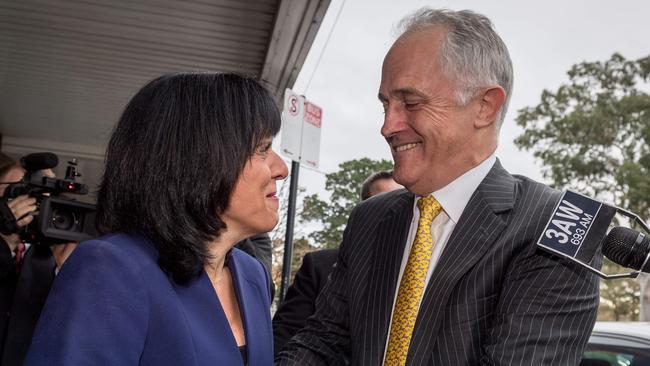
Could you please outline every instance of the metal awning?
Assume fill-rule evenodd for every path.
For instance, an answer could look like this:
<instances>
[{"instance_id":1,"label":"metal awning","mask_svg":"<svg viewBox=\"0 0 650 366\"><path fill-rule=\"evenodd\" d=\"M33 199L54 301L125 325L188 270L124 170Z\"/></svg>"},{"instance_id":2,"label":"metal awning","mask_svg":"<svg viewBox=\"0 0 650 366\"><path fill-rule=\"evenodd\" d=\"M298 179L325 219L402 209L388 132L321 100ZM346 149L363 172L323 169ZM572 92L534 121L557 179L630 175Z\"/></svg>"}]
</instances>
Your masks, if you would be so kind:
<instances>
[{"instance_id":1,"label":"metal awning","mask_svg":"<svg viewBox=\"0 0 650 366\"><path fill-rule=\"evenodd\" d=\"M2 136L2 150L17 157L35 151L53 151L65 159L75 156L81 158L80 168L91 185L101 172L105 144L112 128L130 97L147 81L164 73L179 71L234 71L256 75L267 82L279 101L285 88L293 85L329 4L329 0L215 0L206 1L140 0L74 0L62 1L40 0L0 0L0 132Z\"/></svg>"}]
</instances>

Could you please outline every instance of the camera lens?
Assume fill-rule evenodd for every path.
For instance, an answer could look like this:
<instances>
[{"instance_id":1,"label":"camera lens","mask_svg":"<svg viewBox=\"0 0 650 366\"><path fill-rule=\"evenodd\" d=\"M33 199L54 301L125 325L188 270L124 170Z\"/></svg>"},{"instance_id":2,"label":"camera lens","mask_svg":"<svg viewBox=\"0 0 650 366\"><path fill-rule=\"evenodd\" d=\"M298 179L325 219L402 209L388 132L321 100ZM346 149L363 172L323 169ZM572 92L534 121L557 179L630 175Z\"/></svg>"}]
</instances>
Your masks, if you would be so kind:
<instances>
[{"instance_id":1,"label":"camera lens","mask_svg":"<svg viewBox=\"0 0 650 366\"><path fill-rule=\"evenodd\" d=\"M61 210L54 210L52 216L52 225L55 229L67 231L77 231L79 222L74 212Z\"/></svg>"}]
</instances>

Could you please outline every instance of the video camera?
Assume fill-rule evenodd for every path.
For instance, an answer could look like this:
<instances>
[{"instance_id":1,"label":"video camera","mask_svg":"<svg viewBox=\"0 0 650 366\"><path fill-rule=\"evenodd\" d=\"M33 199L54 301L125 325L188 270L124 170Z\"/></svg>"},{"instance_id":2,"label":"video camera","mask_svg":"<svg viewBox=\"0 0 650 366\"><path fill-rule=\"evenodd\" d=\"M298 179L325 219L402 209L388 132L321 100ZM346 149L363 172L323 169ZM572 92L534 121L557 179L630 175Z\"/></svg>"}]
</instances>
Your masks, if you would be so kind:
<instances>
[{"instance_id":1,"label":"video camera","mask_svg":"<svg viewBox=\"0 0 650 366\"><path fill-rule=\"evenodd\" d=\"M6 204L6 200L26 194L37 199L38 211L33 221L20 232L21 239L28 243L48 245L76 242L91 239L97 236L95 225L96 207L94 205L58 196L63 193L80 194L88 194L88 186L74 181L80 176L76 168L77 164L75 160L69 161L64 180L43 175L43 170L55 168L58 164L58 156L52 153L32 153L20 159L21 166L25 169L26 173L21 181L11 183L7 188L0 204L0 232L6 235L19 232L15 217Z\"/></svg>"}]
</instances>

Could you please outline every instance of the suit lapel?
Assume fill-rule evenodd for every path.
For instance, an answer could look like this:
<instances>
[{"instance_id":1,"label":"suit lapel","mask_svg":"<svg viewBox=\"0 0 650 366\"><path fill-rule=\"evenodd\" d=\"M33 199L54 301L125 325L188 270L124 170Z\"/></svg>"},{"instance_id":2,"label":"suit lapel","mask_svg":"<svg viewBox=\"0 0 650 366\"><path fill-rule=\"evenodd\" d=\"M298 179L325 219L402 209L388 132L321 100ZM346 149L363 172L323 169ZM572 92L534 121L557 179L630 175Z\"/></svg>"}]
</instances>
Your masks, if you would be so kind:
<instances>
[{"instance_id":1,"label":"suit lapel","mask_svg":"<svg viewBox=\"0 0 650 366\"><path fill-rule=\"evenodd\" d=\"M179 284L174 281L172 283L180 301L182 311L184 312L185 318L195 346L197 365L215 365L224 363L235 365L241 365L241 357L227 319L216 293L205 271L203 269L199 276L184 284ZM220 350L215 353L215 349Z\"/></svg>"},{"instance_id":2,"label":"suit lapel","mask_svg":"<svg viewBox=\"0 0 650 366\"><path fill-rule=\"evenodd\" d=\"M370 244L374 248L365 309L366 316L364 326L368 337L364 337L370 344L371 355L369 360L363 360L367 364L381 364L388 335L388 330L401 262L408 233L413 213L413 204L414 194L404 191L379 223L376 235L376 242Z\"/></svg>"},{"instance_id":3,"label":"suit lapel","mask_svg":"<svg viewBox=\"0 0 650 366\"><path fill-rule=\"evenodd\" d=\"M206 273L202 270L198 278L192 280L188 283L182 285L172 282L182 305L188 325L192 334L196 349L197 365L242 365L241 355L218 297ZM231 272L232 277L244 326L248 356L248 365L252 366L268 364L269 360L273 360L272 331L270 323L270 301L268 288L260 288L257 281L249 277L253 275L242 257L248 255L234 248L226 257L226 263ZM260 274L262 268L260 263Z\"/></svg>"},{"instance_id":4,"label":"suit lapel","mask_svg":"<svg viewBox=\"0 0 650 366\"><path fill-rule=\"evenodd\" d=\"M425 291L417 318L413 336L409 350L407 364L414 365L422 365L428 363L435 340L442 322L442 317L452 291L462 276L469 271L491 246L505 228L507 224L500 214L511 210L514 204L515 188L515 182L513 177L503 169L498 160L472 196L443 251Z\"/></svg>"},{"instance_id":5,"label":"suit lapel","mask_svg":"<svg viewBox=\"0 0 650 366\"><path fill-rule=\"evenodd\" d=\"M273 337L270 322L270 296L268 288L259 288L258 282L248 278L249 274L240 256L248 255L235 249L230 254L228 264L231 271L238 298L242 319L244 326L247 346L248 358L248 365L262 365L273 359L273 351L271 341Z\"/></svg>"}]
</instances>

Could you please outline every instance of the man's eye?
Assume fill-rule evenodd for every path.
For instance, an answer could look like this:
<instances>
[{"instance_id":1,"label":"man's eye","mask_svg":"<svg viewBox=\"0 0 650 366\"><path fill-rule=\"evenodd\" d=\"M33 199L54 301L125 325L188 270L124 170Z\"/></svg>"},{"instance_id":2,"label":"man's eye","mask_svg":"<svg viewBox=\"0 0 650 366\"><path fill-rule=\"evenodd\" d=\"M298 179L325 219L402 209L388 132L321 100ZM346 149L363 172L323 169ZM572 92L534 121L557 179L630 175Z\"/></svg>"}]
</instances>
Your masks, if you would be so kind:
<instances>
[{"instance_id":1,"label":"man's eye","mask_svg":"<svg viewBox=\"0 0 650 366\"><path fill-rule=\"evenodd\" d=\"M411 101L404 101L403 103L404 107L408 109L412 109L418 107L420 103L419 102Z\"/></svg>"}]
</instances>

